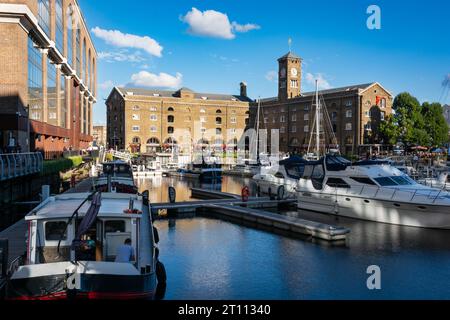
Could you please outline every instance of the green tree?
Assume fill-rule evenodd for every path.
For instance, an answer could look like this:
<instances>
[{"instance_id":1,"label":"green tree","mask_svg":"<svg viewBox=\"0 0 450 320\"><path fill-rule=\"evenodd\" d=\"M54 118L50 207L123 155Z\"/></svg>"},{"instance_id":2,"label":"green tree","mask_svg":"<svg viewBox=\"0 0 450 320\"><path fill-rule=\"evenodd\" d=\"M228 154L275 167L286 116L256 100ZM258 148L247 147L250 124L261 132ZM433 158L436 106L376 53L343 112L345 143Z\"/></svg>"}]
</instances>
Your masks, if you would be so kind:
<instances>
[{"instance_id":1,"label":"green tree","mask_svg":"<svg viewBox=\"0 0 450 320\"><path fill-rule=\"evenodd\" d=\"M408 145L419 144L425 140L422 131L424 128L424 121L421 112L421 106L418 100L410 94L406 92L400 94L394 99L393 108L395 112L395 121L398 125L399 129L399 137L402 142Z\"/></svg>"},{"instance_id":2,"label":"green tree","mask_svg":"<svg viewBox=\"0 0 450 320\"><path fill-rule=\"evenodd\" d=\"M448 139L448 134L449 128L443 113L443 109L441 104L437 103L431 103L425 102L422 106L422 113L424 121L424 126L428 136L429 140L429 146L442 146Z\"/></svg>"},{"instance_id":3,"label":"green tree","mask_svg":"<svg viewBox=\"0 0 450 320\"><path fill-rule=\"evenodd\" d=\"M381 138L383 142L383 143L387 144L394 145L398 142L398 137L399 139L400 132L398 124L394 115L388 115L385 120L380 123L380 125L379 129Z\"/></svg>"}]
</instances>

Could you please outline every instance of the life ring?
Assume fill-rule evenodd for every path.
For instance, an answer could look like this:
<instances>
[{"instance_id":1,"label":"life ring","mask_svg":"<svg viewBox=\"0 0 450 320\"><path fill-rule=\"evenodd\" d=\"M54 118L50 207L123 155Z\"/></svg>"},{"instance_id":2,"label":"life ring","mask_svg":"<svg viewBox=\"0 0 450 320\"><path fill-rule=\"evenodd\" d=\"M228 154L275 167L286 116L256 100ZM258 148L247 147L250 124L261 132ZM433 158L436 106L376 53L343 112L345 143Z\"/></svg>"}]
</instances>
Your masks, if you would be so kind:
<instances>
[{"instance_id":1,"label":"life ring","mask_svg":"<svg viewBox=\"0 0 450 320\"><path fill-rule=\"evenodd\" d=\"M250 191L248 187L246 185L242 190L241 194L242 198L243 203L244 202L248 202L250 194Z\"/></svg>"}]
</instances>

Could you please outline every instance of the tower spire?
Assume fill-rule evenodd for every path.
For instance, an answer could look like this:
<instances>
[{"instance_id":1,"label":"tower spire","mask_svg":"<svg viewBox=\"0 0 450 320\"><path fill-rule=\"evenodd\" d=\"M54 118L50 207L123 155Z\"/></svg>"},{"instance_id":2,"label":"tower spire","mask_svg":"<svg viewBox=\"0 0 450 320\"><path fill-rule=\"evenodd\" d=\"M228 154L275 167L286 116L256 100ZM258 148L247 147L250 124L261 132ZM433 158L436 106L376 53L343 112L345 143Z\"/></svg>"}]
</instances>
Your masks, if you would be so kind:
<instances>
[{"instance_id":1,"label":"tower spire","mask_svg":"<svg viewBox=\"0 0 450 320\"><path fill-rule=\"evenodd\" d=\"M292 45L292 39L290 36L288 40L289 52L293 51L291 50L292 48L291 49Z\"/></svg>"}]
</instances>

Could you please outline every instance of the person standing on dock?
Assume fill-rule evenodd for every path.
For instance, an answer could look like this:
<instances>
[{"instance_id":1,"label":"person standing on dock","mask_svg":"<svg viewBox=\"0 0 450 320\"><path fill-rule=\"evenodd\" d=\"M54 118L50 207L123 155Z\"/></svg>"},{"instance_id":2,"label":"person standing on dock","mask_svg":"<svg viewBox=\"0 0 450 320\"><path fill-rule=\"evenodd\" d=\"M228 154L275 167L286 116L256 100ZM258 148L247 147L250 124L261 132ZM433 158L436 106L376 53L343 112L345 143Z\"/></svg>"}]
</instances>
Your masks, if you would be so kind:
<instances>
[{"instance_id":1,"label":"person standing on dock","mask_svg":"<svg viewBox=\"0 0 450 320\"><path fill-rule=\"evenodd\" d=\"M134 248L132 246L132 240L128 238L128 239L125 240L124 244L118 247L115 262L127 263L132 262L135 260Z\"/></svg>"}]
</instances>

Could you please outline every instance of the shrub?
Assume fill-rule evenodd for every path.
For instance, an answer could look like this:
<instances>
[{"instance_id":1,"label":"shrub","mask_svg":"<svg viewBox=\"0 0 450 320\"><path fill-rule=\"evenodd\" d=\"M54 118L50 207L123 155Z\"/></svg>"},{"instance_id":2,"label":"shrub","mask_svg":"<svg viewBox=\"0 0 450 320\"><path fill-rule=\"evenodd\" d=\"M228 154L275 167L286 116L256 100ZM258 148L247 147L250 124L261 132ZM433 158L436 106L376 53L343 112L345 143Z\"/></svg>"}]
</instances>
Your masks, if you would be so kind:
<instances>
[{"instance_id":1,"label":"shrub","mask_svg":"<svg viewBox=\"0 0 450 320\"><path fill-rule=\"evenodd\" d=\"M63 172L75 167L78 167L83 161L81 156L75 156L77 157L73 157L61 159L56 160L44 161L43 168L41 175L49 175L58 173Z\"/></svg>"}]
</instances>

